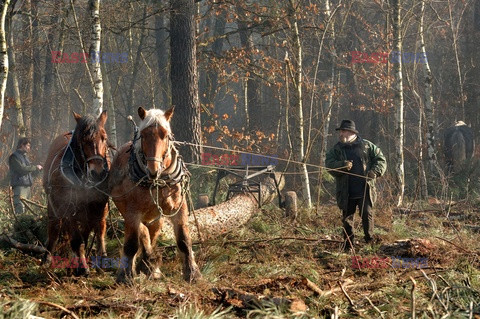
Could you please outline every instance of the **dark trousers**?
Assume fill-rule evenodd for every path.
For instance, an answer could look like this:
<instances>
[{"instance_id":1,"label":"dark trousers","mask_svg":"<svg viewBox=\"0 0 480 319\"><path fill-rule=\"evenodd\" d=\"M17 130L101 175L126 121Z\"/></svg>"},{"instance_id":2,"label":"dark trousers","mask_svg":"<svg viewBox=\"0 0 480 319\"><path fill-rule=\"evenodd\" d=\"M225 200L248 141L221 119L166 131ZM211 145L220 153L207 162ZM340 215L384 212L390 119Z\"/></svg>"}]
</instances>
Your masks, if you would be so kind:
<instances>
[{"instance_id":1,"label":"dark trousers","mask_svg":"<svg viewBox=\"0 0 480 319\"><path fill-rule=\"evenodd\" d=\"M24 205L20 198L22 198L21 197L29 199L31 195L31 187L29 186L14 186L12 187L13 191L13 195L14 211L16 215L20 215L24 213L25 212Z\"/></svg>"},{"instance_id":2,"label":"dark trousers","mask_svg":"<svg viewBox=\"0 0 480 319\"><path fill-rule=\"evenodd\" d=\"M364 200L364 198L358 198L356 199L349 199L348 201L347 210L342 210L343 216L342 220L343 224L343 234L347 245L353 244L354 236L353 229L354 231L354 215L358 206L360 214L362 220L362 224L366 242L372 239L374 224L374 218L372 210L372 206L369 199Z\"/></svg>"}]
</instances>

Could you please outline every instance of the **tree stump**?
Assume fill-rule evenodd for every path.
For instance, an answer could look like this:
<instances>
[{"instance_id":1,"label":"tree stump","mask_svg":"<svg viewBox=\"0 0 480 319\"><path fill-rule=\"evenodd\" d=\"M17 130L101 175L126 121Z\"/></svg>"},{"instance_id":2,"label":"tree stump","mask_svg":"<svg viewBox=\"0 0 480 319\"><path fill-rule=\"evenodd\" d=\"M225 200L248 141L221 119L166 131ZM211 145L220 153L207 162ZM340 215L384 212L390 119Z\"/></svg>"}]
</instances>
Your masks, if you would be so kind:
<instances>
[{"instance_id":1,"label":"tree stump","mask_svg":"<svg viewBox=\"0 0 480 319\"><path fill-rule=\"evenodd\" d=\"M284 194L285 199L285 217L295 220L297 216L297 196L295 192L293 191L289 191Z\"/></svg>"},{"instance_id":2,"label":"tree stump","mask_svg":"<svg viewBox=\"0 0 480 319\"><path fill-rule=\"evenodd\" d=\"M197 209L202 208L208 207L209 203L209 199L208 194L201 194L198 196L197 203Z\"/></svg>"}]
</instances>

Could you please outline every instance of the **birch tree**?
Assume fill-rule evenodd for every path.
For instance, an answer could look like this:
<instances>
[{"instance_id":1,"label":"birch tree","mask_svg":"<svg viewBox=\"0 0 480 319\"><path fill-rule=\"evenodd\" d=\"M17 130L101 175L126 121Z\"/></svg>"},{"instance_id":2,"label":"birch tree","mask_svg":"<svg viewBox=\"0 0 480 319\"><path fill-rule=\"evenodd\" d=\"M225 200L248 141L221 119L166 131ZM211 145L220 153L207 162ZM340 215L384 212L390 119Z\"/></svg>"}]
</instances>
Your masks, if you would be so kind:
<instances>
[{"instance_id":1,"label":"birch tree","mask_svg":"<svg viewBox=\"0 0 480 319\"><path fill-rule=\"evenodd\" d=\"M262 130L263 122L262 124L261 107L259 101L258 90L259 92L259 83L250 72L246 72L246 78L244 82L244 94L245 98L244 105L246 116L246 125L250 131L254 134L255 131ZM242 47L245 49L246 56L248 60L253 61L253 56L255 48L248 22L244 20L247 15L244 8L242 7L242 3L238 2L236 5L237 16L239 17L238 22L239 34Z\"/></svg>"},{"instance_id":2,"label":"birch tree","mask_svg":"<svg viewBox=\"0 0 480 319\"><path fill-rule=\"evenodd\" d=\"M289 7L288 7L290 23L292 29L294 61L286 67L290 67L291 75L294 88L295 103L294 107L296 115L296 122L294 132L294 147L293 152L297 160L301 162L300 166L302 185L302 191L304 199L308 208L312 207L310 187L308 172L306 164L305 150L304 131L303 104L303 86L302 63L303 59L302 54L302 48L298 25L297 12L296 13L297 4L295 0L289 0Z\"/></svg>"},{"instance_id":3,"label":"birch tree","mask_svg":"<svg viewBox=\"0 0 480 319\"><path fill-rule=\"evenodd\" d=\"M9 68L8 59L7 45L6 38L5 25L8 7L11 0L2 0L0 4L1 15L0 18L0 129L1 127L3 118L5 93L7 84L7 80Z\"/></svg>"},{"instance_id":4,"label":"birch tree","mask_svg":"<svg viewBox=\"0 0 480 319\"><path fill-rule=\"evenodd\" d=\"M26 136L26 128L24 122L23 112L22 107L22 99L20 93L19 83L18 76L18 72L16 68L16 59L14 43L14 34L13 11L9 16L8 21L9 29L8 27L9 39L9 57L11 77L13 81L13 87L15 103L15 107L17 116L16 119L17 131L20 137Z\"/></svg>"},{"instance_id":5,"label":"birch tree","mask_svg":"<svg viewBox=\"0 0 480 319\"><path fill-rule=\"evenodd\" d=\"M421 12L419 28L420 52L425 58L421 63L423 71L424 95L424 110L427 128L426 136L428 164L429 173L438 173L441 177L442 172L438 163L435 147L434 113L433 102L432 85L433 79L428 60L425 46L424 33L425 0L422 0L421 5Z\"/></svg>"},{"instance_id":6,"label":"birch tree","mask_svg":"<svg viewBox=\"0 0 480 319\"><path fill-rule=\"evenodd\" d=\"M404 191L405 187L404 174L404 115L403 92L402 61L400 57L397 63L393 63L394 81L394 100L393 100L395 111L395 129L394 134L395 156L394 174L395 178L396 195L396 205L399 206L403 203ZM393 32L393 47L395 52L402 52L401 23L400 18L401 0L392 0Z\"/></svg>"},{"instance_id":7,"label":"birch tree","mask_svg":"<svg viewBox=\"0 0 480 319\"><path fill-rule=\"evenodd\" d=\"M100 10L100 0L90 0L89 2L91 18L92 18L92 29L91 40L92 42L89 51L90 57L96 57L92 63L93 73L94 86L93 91L93 102L90 113L98 117L103 110L103 84L101 68L101 58L100 54L101 42L101 33Z\"/></svg>"}]
</instances>

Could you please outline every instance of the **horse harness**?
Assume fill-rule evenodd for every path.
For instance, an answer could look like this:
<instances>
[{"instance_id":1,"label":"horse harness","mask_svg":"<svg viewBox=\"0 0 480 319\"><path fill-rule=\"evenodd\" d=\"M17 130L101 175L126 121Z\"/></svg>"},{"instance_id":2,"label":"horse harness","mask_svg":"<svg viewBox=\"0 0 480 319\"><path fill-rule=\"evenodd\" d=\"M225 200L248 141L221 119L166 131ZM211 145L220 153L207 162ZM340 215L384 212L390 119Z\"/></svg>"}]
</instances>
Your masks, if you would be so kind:
<instances>
[{"instance_id":1,"label":"horse harness","mask_svg":"<svg viewBox=\"0 0 480 319\"><path fill-rule=\"evenodd\" d=\"M75 131L72 131L64 136L71 135L71 137L63 154L60 163L60 170L63 177L72 185L87 188L95 188L105 182L108 176L108 162L106 158L96 154L90 157L86 158L82 146L78 147L80 150L80 154L85 167L81 167L75 155L74 149L75 145L74 136ZM88 163L93 160L102 160L104 168L105 176L100 181L96 182L89 179L86 173Z\"/></svg>"},{"instance_id":2,"label":"horse harness","mask_svg":"<svg viewBox=\"0 0 480 319\"><path fill-rule=\"evenodd\" d=\"M129 177L137 186L149 188L151 197L159 212L159 217L145 224L148 226L163 217L173 217L179 212L189 188L190 173L187 168L181 156L177 152L173 145L174 138L170 133L168 136L168 143L167 148L169 151L165 152L162 158L152 157L146 157L141 148L136 146L136 142L141 139L136 129L135 134L130 150L129 163ZM182 189L182 202L176 210L171 214L165 214L160 206L158 198L159 189L167 187L171 187L181 183ZM163 172L155 179L149 179L146 164L149 161L155 161L159 162ZM164 161L168 153L173 151L172 160L172 164L166 168L164 166ZM156 189L156 197L153 193L153 189Z\"/></svg>"}]
</instances>

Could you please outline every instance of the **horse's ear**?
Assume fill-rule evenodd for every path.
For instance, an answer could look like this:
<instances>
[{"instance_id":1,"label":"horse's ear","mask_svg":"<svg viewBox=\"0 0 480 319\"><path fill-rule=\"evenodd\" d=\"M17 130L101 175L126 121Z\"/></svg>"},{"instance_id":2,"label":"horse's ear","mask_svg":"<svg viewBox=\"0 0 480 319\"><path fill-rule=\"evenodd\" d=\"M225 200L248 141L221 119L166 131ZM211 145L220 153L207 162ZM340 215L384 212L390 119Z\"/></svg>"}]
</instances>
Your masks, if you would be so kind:
<instances>
[{"instance_id":1,"label":"horse's ear","mask_svg":"<svg viewBox=\"0 0 480 319\"><path fill-rule=\"evenodd\" d=\"M81 119L82 116L77 113L73 111L72 112L74 117L77 122Z\"/></svg>"},{"instance_id":2,"label":"horse's ear","mask_svg":"<svg viewBox=\"0 0 480 319\"><path fill-rule=\"evenodd\" d=\"M146 116L146 111L143 107L139 107L138 110L138 114L141 120L145 120L144 119Z\"/></svg>"},{"instance_id":3,"label":"horse's ear","mask_svg":"<svg viewBox=\"0 0 480 319\"><path fill-rule=\"evenodd\" d=\"M172 117L174 112L175 106L173 106L165 112L164 115L167 121L170 121L171 117Z\"/></svg>"},{"instance_id":4,"label":"horse's ear","mask_svg":"<svg viewBox=\"0 0 480 319\"><path fill-rule=\"evenodd\" d=\"M97 120L97 124L102 127L104 127L105 124L107 119L107 112L105 109L100 115Z\"/></svg>"}]
</instances>

